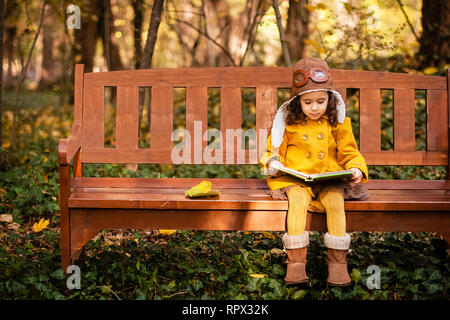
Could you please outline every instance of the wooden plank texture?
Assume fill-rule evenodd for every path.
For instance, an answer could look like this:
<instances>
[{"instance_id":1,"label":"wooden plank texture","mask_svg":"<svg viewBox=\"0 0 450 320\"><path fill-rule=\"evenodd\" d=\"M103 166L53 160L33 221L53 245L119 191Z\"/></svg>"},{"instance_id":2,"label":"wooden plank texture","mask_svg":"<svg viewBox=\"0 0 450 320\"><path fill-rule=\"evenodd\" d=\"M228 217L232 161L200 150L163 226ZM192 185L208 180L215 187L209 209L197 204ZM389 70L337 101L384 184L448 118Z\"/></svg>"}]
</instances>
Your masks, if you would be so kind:
<instances>
[{"instance_id":1,"label":"wooden plank texture","mask_svg":"<svg viewBox=\"0 0 450 320\"><path fill-rule=\"evenodd\" d=\"M434 151L444 151L448 150L448 139L447 135L448 131L448 112L446 104L447 98L447 92L443 90L427 90L427 150Z\"/></svg>"},{"instance_id":2,"label":"wooden plank texture","mask_svg":"<svg viewBox=\"0 0 450 320\"><path fill-rule=\"evenodd\" d=\"M190 145L191 147L190 153L191 153L190 163L195 164L203 164L203 151L207 145L207 141L203 141L203 136L206 132L208 128L208 102L207 87L189 87L186 88L186 129L189 134L191 141Z\"/></svg>"},{"instance_id":3,"label":"wooden plank texture","mask_svg":"<svg viewBox=\"0 0 450 320\"><path fill-rule=\"evenodd\" d=\"M75 178L71 179L71 188L144 188L169 189L186 189L199 183L205 178L112 178L84 177L82 178ZM372 190L378 189L385 190L450 190L450 180L383 180L371 179L366 183L367 189ZM208 180L212 182L213 187L222 190L230 189L237 190L235 189L252 190L261 189L264 193L268 188L266 179L247 179L213 178Z\"/></svg>"},{"instance_id":4,"label":"wooden plank texture","mask_svg":"<svg viewBox=\"0 0 450 320\"><path fill-rule=\"evenodd\" d=\"M121 149L138 149L139 107L139 102L138 87L127 87L121 86L117 88L116 127L116 148Z\"/></svg>"},{"instance_id":5,"label":"wooden plank texture","mask_svg":"<svg viewBox=\"0 0 450 320\"><path fill-rule=\"evenodd\" d=\"M151 136L151 144L150 149L167 150L165 151L161 151L161 157L165 159L166 163L170 161L172 145L173 117L173 87L166 87L152 87L151 104L151 128L150 132Z\"/></svg>"},{"instance_id":6,"label":"wooden plank texture","mask_svg":"<svg viewBox=\"0 0 450 320\"><path fill-rule=\"evenodd\" d=\"M223 87L221 90L221 109L220 124L223 141L223 155L224 163L229 164L235 164L244 157L245 161L245 156L241 150L242 146L240 133L238 130L242 128L241 122L242 106L242 96L240 87Z\"/></svg>"},{"instance_id":7,"label":"wooden plank texture","mask_svg":"<svg viewBox=\"0 0 450 320\"><path fill-rule=\"evenodd\" d=\"M394 151L415 151L415 108L414 89L395 89L394 92Z\"/></svg>"},{"instance_id":8,"label":"wooden plank texture","mask_svg":"<svg viewBox=\"0 0 450 320\"><path fill-rule=\"evenodd\" d=\"M104 148L104 113L105 109L104 102L104 88L99 86L87 86L84 93L83 128L83 146L86 150L97 148Z\"/></svg>"},{"instance_id":9,"label":"wooden plank texture","mask_svg":"<svg viewBox=\"0 0 450 320\"><path fill-rule=\"evenodd\" d=\"M143 86L175 86L182 87L187 85L212 87L231 86L247 87L270 86L289 88L291 84L292 74L291 68L285 67L215 67L213 68L159 68L143 70L118 71L89 73L85 73L85 78L91 85L102 86L138 85ZM407 88L445 90L447 89L446 77L417 75L387 72L331 69L331 73L334 81L334 85L338 88Z\"/></svg>"},{"instance_id":10,"label":"wooden plank texture","mask_svg":"<svg viewBox=\"0 0 450 320\"><path fill-rule=\"evenodd\" d=\"M375 152L381 150L381 108L380 89L361 89L360 92L360 150L364 152L365 151Z\"/></svg>"},{"instance_id":11,"label":"wooden plank texture","mask_svg":"<svg viewBox=\"0 0 450 320\"><path fill-rule=\"evenodd\" d=\"M266 140L270 134L270 130L272 126L273 119L277 111L277 92L276 88L272 87L256 87L256 120L257 142L257 159L259 160L266 149ZM252 160L250 163L254 163Z\"/></svg>"}]
</instances>

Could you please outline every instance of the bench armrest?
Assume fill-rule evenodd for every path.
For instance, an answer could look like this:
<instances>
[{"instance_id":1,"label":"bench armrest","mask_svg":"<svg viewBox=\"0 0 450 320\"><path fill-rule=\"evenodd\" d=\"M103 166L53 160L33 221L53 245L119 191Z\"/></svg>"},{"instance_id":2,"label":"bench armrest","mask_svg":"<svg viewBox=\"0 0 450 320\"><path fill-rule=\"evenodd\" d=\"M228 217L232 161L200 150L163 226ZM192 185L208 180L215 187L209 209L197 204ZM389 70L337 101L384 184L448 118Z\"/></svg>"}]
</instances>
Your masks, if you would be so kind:
<instances>
[{"instance_id":1,"label":"bench armrest","mask_svg":"<svg viewBox=\"0 0 450 320\"><path fill-rule=\"evenodd\" d=\"M81 124L75 122L72 127L68 138L59 140L58 151L58 157L59 165L68 165L73 157L79 150L81 147L81 137L82 135Z\"/></svg>"}]
</instances>

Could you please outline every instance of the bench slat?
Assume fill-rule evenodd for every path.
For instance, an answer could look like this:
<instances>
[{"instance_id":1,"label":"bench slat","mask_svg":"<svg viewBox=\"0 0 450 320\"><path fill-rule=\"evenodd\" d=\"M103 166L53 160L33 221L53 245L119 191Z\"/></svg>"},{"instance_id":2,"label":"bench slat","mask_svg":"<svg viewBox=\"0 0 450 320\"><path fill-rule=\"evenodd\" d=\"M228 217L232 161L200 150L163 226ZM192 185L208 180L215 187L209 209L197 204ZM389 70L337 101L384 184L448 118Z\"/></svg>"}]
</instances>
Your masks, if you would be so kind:
<instances>
[{"instance_id":1,"label":"bench slat","mask_svg":"<svg viewBox=\"0 0 450 320\"><path fill-rule=\"evenodd\" d=\"M393 196L405 199L423 198L448 197L450 196L450 190L432 190L400 189L370 189L368 191L371 199L380 199L387 196ZM145 188L119 188L121 187L108 188L107 192L113 194L156 194L154 195L163 194L184 194L184 191L188 188L175 188L171 189L167 188L159 188L155 187ZM220 188L221 195L247 195L250 197L255 197L264 198L268 196L267 189L250 189L228 188ZM78 188L72 188L70 192L79 193L106 193L105 188L95 187L80 187Z\"/></svg>"},{"instance_id":2,"label":"bench slat","mask_svg":"<svg viewBox=\"0 0 450 320\"><path fill-rule=\"evenodd\" d=\"M338 91L342 97L345 103L346 103L347 105L346 100L347 95L346 88L336 88L336 91Z\"/></svg>"},{"instance_id":3,"label":"bench slat","mask_svg":"<svg viewBox=\"0 0 450 320\"><path fill-rule=\"evenodd\" d=\"M74 239L71 250L72 256L101 229L143 229L147 230L164 229L193 230L212 230L285 231L286 211L235 211L225 210L221 211L209 210L193 210L188 213L174 210L148 210L142 209L138 210L128 209L125 216L121 211L106 209L97 209L94 216L89 209L71 209L73 226L70 231ZM392 232L407 231L411 232L424 231L442 231L448 224L448 218L446 224L442 225L442 219L446 215L439 212L428 213L427 219L422 219L423 212L385 212L368 214L364 212L355 211L346 214L347 231L377 231ZM306 219L306 230L317 231L326 231L326 214L308 213Z\"/></svg>"},{"instance_id":4,"label":"bench slat","mask_svg":"<svg viewBox=\"0 0 450 320\"><path fill-rule=\"evenodd\" d=\"M118 86L122 85L145 86L162 86L166 85L183 87L189 84L193 86L219 87L224 86L255 87L265 85L283 88L290 88L292 72L290 67L219 67L209 68L204 67L200 68L160 68L141 70L114 71L106 72L86 73L85 78L91 86ZM429 76L387 72L331 69L334 85L338 88L405 88L447 90L447 82L445 77L437 76Z\"/></svg>"},{"instance_id":5,"label":"bench slat","mask_svg":"<svg viewBox=\"0 0 450 320\"><path fill-rule=\"evenodd\" d=\"M446 90L447 86L445 77L439 76L418 75L401 73L373 71L349 70L332 69L331 72L333 79L334 85L339 88L341 87L346 88L375 89L394 88L405 89L425 89Z\"/></svg>"},{"instance_id":6,"label":"bench slat","mask_svg":"<svg viewBox=\"0 0 450 320\"><path fill-rule=\"evenodd\" d=\"M151 104L151 131L150 129L151 141L150 150L157 149L162 150L166 149L168 151L162 153L161 157L165 159L166 163L170 163L172 143L173 119L173 87L164 86L166 87L152 87ZM130 163L134 163L134 158L130 158Z\"/></svg>"},{"instance_id":7,"label":"bench slat","mask_svg":"<svg viewBox=\"0 0 450 320\"><path fill-rule=\"evenodd\" d=\"M221 92L221 105L220 128L223 139L223 146L225 149L223 155L223 159L225 163L237 163L238 153L245 156L245 153L241 152L242 146L240 135L235 137L236 129L242 129L242 95L240 87L222 87ZM229 133L233 133L228 138L227 136L227 129Z\"/></svg>"},{"instance_id":8,"label":"bench slat","mask_svg":"<svg viewBox=\"0 0 450 320\"><path fill-rule=\"evenodd\" d=\"M447 92L444 90L427 90L427 150L434 151L448 150L448 112L446 104L447 100Z\"/></svg>"},{"instance_id":9,"label":"bench slat","mask_svg":"<svg viewBox=\"0 0 450 320\"><path fill-rule=\"evenodd\" d=\"M371 152L367 151L362 151L362 155L363 155L368 165L448 165L448 154L445 152L432 152L418 151L410 152L388 151Z\"/></svg>"},{"instance_id":10,"label":"bench slat","mask_svg":"<svg viewBox=\"0 0 450 320\"><path fill-rule=\"evenodd\" d=\"M381 150L381 106L380 89L365 89L360 89L360 149L362 152L369 151L374 152Z\"/></svg>"},{"instance_id":11,"label":"bench slat","mask_svg":"<svg viewBox=\"0 0 450 320\"><path fill-rule=\"evenodd\" d=\"M394 151L415 151L415 135L411 134L415 132L415 99L414 95L415 93L414 89L395 89L394 92Z\"/></svg>"},{"instance_id":12,"label":"bench slat","mask_svg":"<svg viewBox=\"0 0 450 320\"><path fill-rule=\"evenodd\" d=\"M247 190L262 189L268 189L267 182L265 179L238 179L216 178L211 179L207 178L132 178L85 177L81 178L75 178L71 179L71 188L100 188L104 187L115 188L147 188L170 189L186 189L199 183L204 180L211 181L213 188L220 189L243 189ZM369 180L366 185L368 189L393 190L450 190L450 180Z\"/></svg>"},{"instance_id":13,"label":"bench slat","mask_svg":"<svg viewBox=\"0 0 450 320\"><path fill-rule=\"evenodd\" d=\"M287 201L274 201L270 196L238 194L222 194L219 196L209 198L195 199L185 198L183 193L173 194L162 193L158 194L143 193L135 194L125 193L125 194L105 192L106 193L93 193L85 192L83 193L72 193L69 199L69 207L92 208L135 208L158 209L169 209L190 210L194 209L215 210L287 210L288 205ZM398 197L394 195L386 195L382 197L370 197L366 200L350 201L345 201L345 210L387 211L392 210L404 211L408 210L429 212L428 211L446 211L450 205L450 196L426 196Z\"/></svg>"},{"instance_id":14,"label":"bench slat","mask_svg":"<svg viewBox=\"0 0 450 320\"><path fill-rule=\"evenodd\" d=\"M117 88L116 127L116 148L123 149L137 149L138 146L139 113L138 115L139 107L139 98L138 87L128 87L120 86Z\"/></svg>"},{"instance_id":15,"label":"bench slat","mask_svg":"<svg viewBox=\"0 0 450 320\"><path fill-rule=\"evenodd\" d=\"M267 139L270 134L270 130L272 126L273 119L277 111L277 92L276 88L272 87L256 87L256 121L257 143L258 141L257 150L257 158L260 159L263 153L266 149L266 143Z\"/></svg>"},{"instance_id":16,"label":"bench slat","mask_svg":"<svg viewBox=\"0 0 450 320\"><path fill-rule=\"evenodd\" d=\"M99 87L89 86L85 88L84 99L83 124L83 146L85 149L104 148L104 87Z\"/></svg>"},{"instance_id":17,"label":"bench slat","mask_svg":"<svg viewBox=\"0 0 450 320\"><path fill-rule=\"evenodd\" d=\"M208 141L203 141L203 135L208 128L208 104L207 87L192 87L190 86L186 88L186 129L189 133L191 138L191 158L190 163L199 164L203 163L202 152L194 154L194 150L204 151ZM196 129L194 126L194 121L201 121L200 125Z\"/></svg>"}]
</instances>

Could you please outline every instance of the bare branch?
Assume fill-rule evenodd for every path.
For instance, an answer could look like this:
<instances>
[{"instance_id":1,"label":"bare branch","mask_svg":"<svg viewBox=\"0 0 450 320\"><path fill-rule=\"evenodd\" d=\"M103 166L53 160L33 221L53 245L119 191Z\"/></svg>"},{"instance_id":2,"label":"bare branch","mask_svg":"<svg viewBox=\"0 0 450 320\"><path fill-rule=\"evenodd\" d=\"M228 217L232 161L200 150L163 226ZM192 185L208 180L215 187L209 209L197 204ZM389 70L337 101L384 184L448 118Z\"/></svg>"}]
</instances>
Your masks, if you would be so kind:
<instances>
[{"instance_id":1,"label":"bare branch","mask_svg":"<svg viewBox=\"0 0 450 320\"><path fill-rule=\"evenodd\" d=\"M29 66L31 61L32 54L34 50L35 45L41 30L43 22L45 10L45 8L47 4L47 0L44 0L44 1L41 12L40 20L39 24L38 29L33 40L32 46L31 47L28 53L28 56L27 61L21 73L21 82L24 79Z\"/></svg>"},{"instance_id":2,"label":"bare branch","mask_svg":"<svg viewBox=\"0 0 450 320\"><path fill-rule=\"evenodd\" d=\"M210 36L209 35L206 31L199 30L199 29L190 23L179 19L175 18L175 21L179 22L187 25L196 31L204 36L214 44L221 49L230 60L232 62L233 66L237 66L231 55L223 46Z\"/></svg>"},{"instance_id":3,"label":"bare branch","mask_svg":"<svg viewBox=\"0 0 450 320\"><path fill-rule=\"evenodd\" d=\"M410 21L409 18L404 9L401 0L397 0L398 3L403 14L404 15L407 22L417 41L420 42L419 38L416 33L413 26Z\"/></svg>"},{"instance_id":4,"label":"bare branch","mask_svg":"<svg viewBox=\"0 0 450 320\"><path fill-rule=\"evenodd\" d=\"M149 27L148 34L146 42L140 68L142 69L151 68L151 63L154 49L157 38L157 34L161 20L163 10L164 2L163 0L154 1Z\"/></svg>"},{"instance_id":5,"label":"bare branch","mask_svg":"<svg viewBox=\"0 0 450 320\"><path fill-rule=\"evenodd\" d=\"M274 10L275 10L277 23L280 36L280 43L281 41L283 55L286 66L291 66L291 60L289 52L287 45L287 41L286 41L283 27L281 19L281 15L279 9L278 2L277 0L273 0L273 6Z\"/></svg>"}]
</instances>

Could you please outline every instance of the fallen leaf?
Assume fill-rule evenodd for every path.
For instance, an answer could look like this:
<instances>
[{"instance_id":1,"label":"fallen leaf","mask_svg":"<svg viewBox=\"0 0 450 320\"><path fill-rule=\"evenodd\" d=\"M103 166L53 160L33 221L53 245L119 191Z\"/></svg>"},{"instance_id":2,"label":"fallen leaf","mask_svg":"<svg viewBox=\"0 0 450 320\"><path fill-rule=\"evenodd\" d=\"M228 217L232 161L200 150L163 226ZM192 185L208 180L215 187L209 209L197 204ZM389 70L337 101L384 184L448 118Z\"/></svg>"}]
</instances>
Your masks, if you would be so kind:
<instances>
[{"instance_id":1,"label":"fallen leaf","mask_svg":"<svg viewBox=\"0 0 450 320\"><path fill-rule=\"evenodd\" d=\"M266 276L265 274L249 274L250 277L257 278L262 278Z\"/></svg>"},{"instance_id":2,"label":"fallen leaf","mask_svg":"<svg viewBox=\"0 0 450 320\"><path fill-rule=\"evenodd\" d=\"M34 224L32 229L33 229L34 232L39 232L46 228L47 228L48 224L49 224L49 220L48 219L44 220L44 218L41 218L39 222Z\"/></svg>"},{"instance_id":3,"label":"fallen leaf","mask_svg":"<svg viewBox=\"0 0 450 320\"><path fill-rule=\"evenodd\" d=\"M271 254L278 255L284 254L282 253L285 252L281 249L278 248L274 248L270 250Z\"/></svg>"},{"instance_id":4,"label":"fallen leaf","mask_svg":"<svg viewBox=\"0 0 450 320\"><path fill-rule=\"evenodd\" d=\"M13 230L17 232L17 231L20 227L20 224L14 222L9 224L8 225L8 229Z\"/></svg>"},{"instance_id":5,"label":"fallen leaf","mask_svg":"<svg viewBox=\"0 0 450 320\"><path fill-rule=\"evenodd\" d=\"M174 233L176 233L177 230L167 229L160 229L159 232L160 234L165 235L170 235Z\"/></svg>"},{"instance_id":6,"label":"fallen leaf","mask_svg":"<svg viewBox=\"0 0 450 320\"><path fill-rule=\"evenodd\" d=\"M1 214L0 217L0 222L12 223L13 221L12 215L10 214Z\"/></svg>"}]
</instances>

